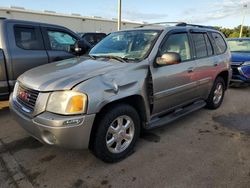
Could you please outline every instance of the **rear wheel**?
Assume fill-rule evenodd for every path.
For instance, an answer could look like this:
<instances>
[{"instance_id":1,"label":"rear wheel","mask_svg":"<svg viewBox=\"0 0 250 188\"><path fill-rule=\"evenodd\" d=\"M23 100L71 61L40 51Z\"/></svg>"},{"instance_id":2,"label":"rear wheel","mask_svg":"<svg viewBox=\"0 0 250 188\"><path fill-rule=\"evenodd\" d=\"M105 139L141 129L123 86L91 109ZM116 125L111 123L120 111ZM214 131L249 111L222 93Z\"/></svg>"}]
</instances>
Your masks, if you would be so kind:
<instances>
[{"instance_id":1,"label":"rear wheel","mask_svg":"<svg viewBox=\"0 0 250 188\"><path fill-rule=\"evenodd\" d=\"M206 102L207 102L207 108L211 109L215 109L219 108L224 98L225 88L225 82L223 78L221 77L217 77L212 88L212 89Z\"/></svg>"},{"instance_id":2,"label":"rear wheel","mask_svg":"<svg viewBox=\"0 0 250 188\"><path fill-rule=\"evenodd\" d=\"M128 156L132 152L140 133L140 120L139 116L137 112L134 108L129 105L125 104L120 104L115 106L114 106L102 114L101 115L102 117L100 118L98 127L95 135L93 149L93 153L99 158L106 162L116 162L121 160Z\"/></svg>"}]
</instances>

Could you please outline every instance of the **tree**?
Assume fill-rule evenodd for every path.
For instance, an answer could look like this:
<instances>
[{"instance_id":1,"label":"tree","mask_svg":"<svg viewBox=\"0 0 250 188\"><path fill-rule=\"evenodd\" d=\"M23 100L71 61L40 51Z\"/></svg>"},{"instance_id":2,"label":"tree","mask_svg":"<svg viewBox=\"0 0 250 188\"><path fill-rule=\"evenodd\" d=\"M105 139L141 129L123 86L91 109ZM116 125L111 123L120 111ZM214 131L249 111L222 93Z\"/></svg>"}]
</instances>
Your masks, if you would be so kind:
<instances>
[{"instance_id":1,"label":"tree","mask_svg":"<svg viewBox=\"0 0 250 188\"><path fill-rule=\"evenodd\" d=\"M220 31L228 38L238 38L240 33L240 29L241 25L238 26L232 29L228 28L224 28L215 26L216 29ZM243 28L242 37L250 37L250 26L244 26Z\"/></svg>"}]
</instances>

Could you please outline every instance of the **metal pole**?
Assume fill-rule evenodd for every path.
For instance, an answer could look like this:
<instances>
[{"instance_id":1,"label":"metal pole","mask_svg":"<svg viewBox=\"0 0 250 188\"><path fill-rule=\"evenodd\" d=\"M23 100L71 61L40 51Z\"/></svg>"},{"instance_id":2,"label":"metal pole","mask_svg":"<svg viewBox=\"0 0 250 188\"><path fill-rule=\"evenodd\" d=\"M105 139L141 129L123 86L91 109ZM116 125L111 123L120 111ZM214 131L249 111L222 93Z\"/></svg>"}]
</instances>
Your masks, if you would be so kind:
<instances>
[{"instance_id":1,"label":"metal pole","mask_svg":"<svg viewBox=\"0 0 250 188\"><path fill-rule=\"evenodd\" d=\"M118 29L117 27L118 31L121 29L121 12L122 0L118 0Z\"/></svg>"},{"instance_id":2,"label":"metal pole","mask_svg":"<svg viewBox=\"0 0 250 188\"><path fill-rule=\"evenodd\" d=\"M242 36L243 30L244 25L243 27L244 23L246 14L246 9L244 9L243 12L243 16L240 30L239 38L243 37ZM247 5L244 5L243 8L247 8Z\"/></svg>"}]
</instances>

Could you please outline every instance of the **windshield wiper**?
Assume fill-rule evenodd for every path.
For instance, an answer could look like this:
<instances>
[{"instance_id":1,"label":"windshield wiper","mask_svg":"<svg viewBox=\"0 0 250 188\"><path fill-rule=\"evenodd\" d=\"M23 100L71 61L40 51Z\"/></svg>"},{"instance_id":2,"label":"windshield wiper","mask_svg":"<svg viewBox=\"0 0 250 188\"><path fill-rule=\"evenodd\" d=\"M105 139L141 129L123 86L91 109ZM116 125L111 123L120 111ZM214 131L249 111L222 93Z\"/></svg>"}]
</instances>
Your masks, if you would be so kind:
<instances>
[{"instance_id":1,"label":"windshield wiper","mask_svg":"<svg viewBox=\"0 0 250 188\"><path fill-rule=\"evenodd\" d=\"M92 57L97 58L105 58L114 59L123 63L127 63L127 62L126 58L119 57L119 56L108 55L104 55L98 56L100 55L96 56L92 56Z\"/></svg>"},{"instance_id":2,"label":"windshield wiper","mask_svg":"<svg viewBox=\"0 0 250 188\"><path fill-rule=\"evenodd\" d=\"M94 60L96 59L96 57L89 54L86 54L87 56Z\"/></svg>"}]
</instances>

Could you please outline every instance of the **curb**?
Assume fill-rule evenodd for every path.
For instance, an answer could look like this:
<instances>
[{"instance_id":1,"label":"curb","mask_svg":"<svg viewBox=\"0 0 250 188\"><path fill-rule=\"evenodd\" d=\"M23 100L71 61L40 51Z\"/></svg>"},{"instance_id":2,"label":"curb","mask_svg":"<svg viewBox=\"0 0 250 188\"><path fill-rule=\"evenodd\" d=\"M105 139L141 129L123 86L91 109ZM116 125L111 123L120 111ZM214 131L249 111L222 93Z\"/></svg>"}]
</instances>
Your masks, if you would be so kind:
<instances>
[{"instance_id":1,"label":"curb","mask_svg":"<svg viewBox=\"0 0 250 188\"><path fill-rule=\"evenodd\" d=\"M21 170L19 165L15 159L11 154L10 152L6 150L2 141L0 139L0 148L3 149L1 148L5 149L2 153L1 151L0 153L0 157L4 163L5 167L7 168L8 174L12 179L15 182L13 182L17 187L24 188L33 188L33 186L26 176L25 175Z\"/></svg>"}]
</instances>

